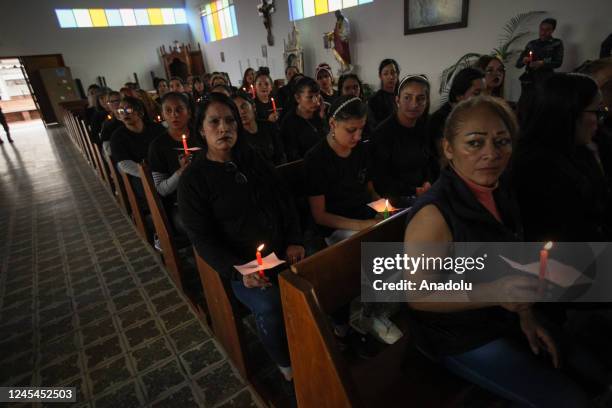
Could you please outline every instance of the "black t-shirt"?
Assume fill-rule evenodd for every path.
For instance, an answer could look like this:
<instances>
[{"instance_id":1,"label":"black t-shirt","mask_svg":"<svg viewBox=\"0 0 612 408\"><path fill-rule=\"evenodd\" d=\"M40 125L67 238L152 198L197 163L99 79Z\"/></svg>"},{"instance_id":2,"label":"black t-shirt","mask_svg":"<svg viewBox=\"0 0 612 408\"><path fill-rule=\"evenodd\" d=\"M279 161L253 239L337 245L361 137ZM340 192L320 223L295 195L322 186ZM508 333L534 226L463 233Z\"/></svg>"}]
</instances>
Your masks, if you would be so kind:
<instances>
[{"instance_id":1,"label":"black t-shirt","mask_svg":"<svg viewBox=\"0 0 612 408\"><path fill-rule=\"evenodd\" d=\"M339 92L334 90L332 94L330 95L327 94L321 91L321 95L325 104L327 105L327 109L329 112L329 108L335 101L339 96Z\"/></svg>"},{"instance_id":2,"label":"black t-shirt","mask_svg":"<svg viewBox=\"0 0 612 408\"><path fill-rule=\"evenodd\" d=\"M100 144L100 135L103 124L108 121L108 117L109 113L103 110L96 110L92 118L90 128L91 126L91 138L94 143Z\"/></svg>"},{"instance_id":3,"label":"black t-shirt","mask_svg":"<svg viewBox=\"0 0 612 408\"><path fill-rule=\"evenodd\" d=\"M107 142L105 141L110 141L113 134L117 129L124 127L124 123L114 118L108 119L103 122L100 134L100 143Z\"/></svg>"},{"instance_id":4,"label":"black t-shirt","mask_svg":"<svg viewBox=\"0 0 612 408\"><path fill-rule=\"evenodd\" d=\"M256 119L262 121L267 121L269 116L273 111L273 109L271 100L270 100L266 103L262 102L256 97L254 101L255 101L256 113ZM277 103L277 108L279 107Z\"/></svg>"},{"instance_id":5,"label":"black t-shirt","mask_svg":"<svg viewBox=\"0 0 612 408\"><path fill-rule=\"evenodd\" d=\"M369 160L364 144L359 144L353 149L348 157L344 158L337 155L329 145L327 139L323 139L306 154L304 161L306 180L306 191L309 196L317 196L324 195L326 211L333 214L353 219L370 219L375 217L376 212L367 205L371 200L371 196L368 190L368 183L371 179L369 172ZM326 230L326 236L332 230Z\"/></svg>"},{"instance_id":6,"label":"black t-shirt","mask_svg":"<svg viewBox=\"0 0 612 408\"><path fill-rule=\"evenodd\" d=\"M391 114L395 113L396 105L395 94L387 92L381 89L374 94L368 101L369 107L374 116L375 126L386 120Z\"/></svg>"},{"instance_id":7,"label":"black t-shirt","mask_svg":"<svg viewBox=\"0 0 612 408\"><path fill-rule=\"evenodd\" d=\"M244 135L246 139L245 141L265 159L270 163L274 165L279 165L285 163L286 159L279 132L277 126L267 121L257 121L257 133L252 134L245 130Z\"/></svg>"},{"instance_id":8,"label":"black t-shirt","mask_svg":"<svg viewBox=\"0 0 612 408\"><path fill-rule=\"evenodd\" d=\"M409 128L402 126L399 122L396 115L392 115L377 128L373 137L372 151L373 178L376 191L382 196L395 200L396 198L415 195L416 187L422 186L424 182L429 180L432 159L429 149L427 126L425 122L419 121L415 127Z\"/></svg>"},{"instance_id":9,"label":"black t-shirt","mask_svg":"<svg viewBox=\"0 0 612 408\"><path fill-rule=\"evenodd\" d=\"M316 112L312 119L305 119L295 113L295 109L286 115L281 125L281 139L284 146L286 155L289 162L302 159L308 150L325 137L327 133L327 127L324 122Z\"/></svg>"},{"instance_id":10,"label":"black t-shirt","mask_svg":"<svg viewBox=\"0 0 612 408\"><path fill-rule=\"evenodd\" d=\"M162 125L151 123L146 123L141 133L136 133L129 130L125 127L118 128L113 134L111 138L111 153L114 160L118 163L125 160L131 160L137 163L141 162L147 158L149 146L153 140L166 130Z\"/></svg>"},{"instance_id":11,"label":"black t-shirt","mask_svg":"<svg viewBox=\"0 0 612 408\"><path fill-rule=\"evenodd\" d=\"M257 246L264 243L264 256L273 251L280 257L284 256L287 246L291 244L301 245L302 239L298 216L290 196L273 166L269 164L258 154L248 146L242 145L239 154L234 152L234 162L220 163L208 160L204 155L200 155L186 170L181 177L178 189L179 212L191 240L199 254L224 277L237 277L232 265L239 265L254 259Z\"/></svg>"}]
</instances>

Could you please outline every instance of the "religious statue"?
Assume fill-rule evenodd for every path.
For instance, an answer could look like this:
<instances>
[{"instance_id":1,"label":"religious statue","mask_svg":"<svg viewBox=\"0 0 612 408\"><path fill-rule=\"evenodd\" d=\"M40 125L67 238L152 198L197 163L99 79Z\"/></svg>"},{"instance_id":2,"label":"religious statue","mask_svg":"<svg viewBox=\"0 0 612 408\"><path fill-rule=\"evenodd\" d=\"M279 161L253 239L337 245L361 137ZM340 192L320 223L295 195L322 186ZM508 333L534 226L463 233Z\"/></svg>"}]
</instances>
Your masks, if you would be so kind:
<instances>
[{"instance_id":1,"label":"religious statue","mask_svg":"<svg viewBox=\"0 0 612 408\"><path fill-rule=\"evenodd\" d=\"M336 21L333 32L326 33L326 42L333 51L334 56L340 65L340 73L346 73L352 71L353 67L351 64L351 60L349 44L350 36L350 24L348 19L344 16L340 10L335 11Z\"/></svg>"},{"instance_id":2,"label":"religious statue","mask_svg":"<svg viewBox=\"0 0 612 408\"><path fill-rule=\"evenodd\" d=\"M297 67L300 72L304 72L304 61L303 50L300 44L300 34L294 22L292 26L292 30L288 36L288 43L284 39L284 56L285 68L292 66Z\"/></svg>"},{"instance_id":3,"label":"religious statue","mask_svg":"<svg viewBox=\"0 0 612 408\"><path fill-rule=\"evenodd\" d=\"M274 40L271 29L271 14L275 12L275 7L274 0L262 0L262 3L257 6L258 11L259 15L263 18L264 25L267 31L267 42L269 46L274 46Z\"/></svg>"}]
</instances>

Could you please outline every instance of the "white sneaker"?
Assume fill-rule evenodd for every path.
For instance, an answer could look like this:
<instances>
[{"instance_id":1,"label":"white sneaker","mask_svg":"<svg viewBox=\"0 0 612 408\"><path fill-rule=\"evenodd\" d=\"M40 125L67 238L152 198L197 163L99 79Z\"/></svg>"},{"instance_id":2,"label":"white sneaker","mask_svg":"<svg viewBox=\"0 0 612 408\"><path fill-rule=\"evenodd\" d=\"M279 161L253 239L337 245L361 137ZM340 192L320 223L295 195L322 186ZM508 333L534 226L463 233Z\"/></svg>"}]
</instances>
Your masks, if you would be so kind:
<instances>
[{"instance_id":1,"label":"white sneaker","mask_svg":"<svg viewBox=\"0 0 612 408\"><path fill-rule=\"evenodd\" d=\"M403 334L399 328L386 316L368 316L362 315L360 319L359 326L375 337L380 341L389 345L393 344L402 337Z\"/></svg>"}]
</instances>

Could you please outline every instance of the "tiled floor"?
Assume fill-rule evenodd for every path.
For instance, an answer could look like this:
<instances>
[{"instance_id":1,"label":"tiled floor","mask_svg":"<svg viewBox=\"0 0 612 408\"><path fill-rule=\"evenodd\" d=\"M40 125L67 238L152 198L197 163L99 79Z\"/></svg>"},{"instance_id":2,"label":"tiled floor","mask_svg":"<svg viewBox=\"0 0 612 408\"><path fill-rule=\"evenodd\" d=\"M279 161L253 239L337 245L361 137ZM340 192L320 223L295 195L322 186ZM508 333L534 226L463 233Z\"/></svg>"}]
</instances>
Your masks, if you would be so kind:
<instances>
[{"instance_id":1,"label":"tiled floor","mask_svg":"<svg viewBox=\"0 0 612 408\"><path fill-rule=\"evenodd\" d=\"M0 385L41 386L76 386L78 391L78 407L243 407L259 405L251 389L239 377L206 327L198 321L159 263L153 251L143 242L61 128L46 130L39 121L13 128L14 145L5 143L0 149ZM14 405L19 407L46 406L38 403Z\"/></svg>"}]
</instances>

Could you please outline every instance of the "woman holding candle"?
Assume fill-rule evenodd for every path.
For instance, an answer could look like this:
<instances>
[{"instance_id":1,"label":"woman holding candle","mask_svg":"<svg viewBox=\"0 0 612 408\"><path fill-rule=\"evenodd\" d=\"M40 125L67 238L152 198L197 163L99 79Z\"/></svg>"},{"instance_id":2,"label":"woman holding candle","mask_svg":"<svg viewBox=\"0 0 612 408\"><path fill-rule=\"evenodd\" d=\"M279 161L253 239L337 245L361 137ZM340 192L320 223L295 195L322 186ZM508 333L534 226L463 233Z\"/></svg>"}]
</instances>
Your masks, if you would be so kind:
<instances>
[{"instance_id":1,"label":"woman holding candle","mask_svg":"<svg viewBox=\"0 0 612 408\"><path fill-rule=\"evenodd\" d=\"M193 78L193 86L192 93L193 99L195 103L199 103L202 101L206 94L205 86L204 83L201 78L197 76Z\"/></svg>"},{"instance_id":2,"label":"woman holding candle","mask_svg":"<svg viewBox=\"0 0 612 408\"><path fill-rule=\"evenodd\" d=\"M430 101L429 97L430 85L426 77L422 75L409 75L400 82L396 99L397 111L378 126L372 138L373 142L371 148L374 186L381 195L388 198L395 207L405 208L409 206L413 196L417 193L417 188L422 186L431 181L430 176L435 163L430 152L427 124Z\"/></svg>"},{"instance_id":3,"label":"woman holding candle","mask_svg":"<svg viewBox=\"0 0 612 408\"><path fill-rule=\"evenodd\" d=\"M136 97L142 101L145 107L146 113L149 121L156 122L156 118L160 115L161 111L160 107L151 97L147 91L140 89L135 90Z\"/></svg>"},{"instance_id":4,"label":"woman holding candle","mask_svg":"<svg viewBox=\"0 0 612 408\"><path fill-rule=\"evenodd\" d=\"M255 87L255 74L256 74L254 69L249 67L245 71L243 75L242 83L241 84L241 88L243 91L248 93L251 92L251 86Z\"/></svg>"},{"instance_id":5,"label":"woman holding candle","mask_svg":"<svg viewBox=\"0 0 612 408\"><path fill-rule=\"evenodd\" d=\"M324 120L325 116L318 83L311 78L303 77L295 84L295 95L296 107L286 114L281 125L281 138L289 162L302 159L308 150L324 138L327 133L327 126Z\"/></svg>"},{"instance_id":6,"label":"woman holding candle","mask_svg":"<svg viewBox=\"0 0 612 408\"><path fill-rule=\"evenodd\" d=\"M148 152L148 161L157 192L161 196L165 209L176 231L185 233L178 216L176 192L181 175L190 164L193 159L192 154L197 155L197 151L192 153L189 151L185 152L185 147L202 147L201 138L197 137L189 125L192 114L187 96L182 93L171 92L164 95L162 99L162 108L164 119L168 125L167 131L160 135L150 144Z\"/></svg>"},{"instance_id":7,"label":"woman holding candle","mask_svg":"<svg viewBox=\"0 0 612 408\"><path fill-rule=\"evenodd\" d=\"M364 145L360 143L363 130L366 124L367 106L360 98L352 96L341 96L332 106L329 122L330 130L326 138L317 143L304 157L307 190L312 216L321 229L328 245L338 242L361 230L366 229L376 224L376 212L367 204L380 198L374 189L370 174L369 159Z\"/></svg>"},{"instance_id":8,"label":"woman holding candle","mask_svg":"<svg viewBox=\"0 0 612 408\"><path fill-rule=\"evenodd\" d=\"M256 150L270 163L276 166L285 163L286 159L280 137L278 129L275 125L267 121L261 121L256 119L255 114L255 104L248 94L242 91L238 91L231 97L238 108L242 124L245 131L245 140L252 148Z\"/></svg>"},{"instance_id":9,"label":"woman holding candle","mask_svg":"<svg viewBox=\"0 0 612 408\"><path fill-rule=\"evenodd\" d=\"M180 179L178 193L179 211L193 245L200 256L220 274L223 279L228 280L236 297L254 313L259 335L264 346L287 380L292 378L277 278L279 271L287 266L266 270L264 278L255 273L242 276L232 267L252 261L255 257L257 248L263 243L262 257L273 252L290 263L298 262L304 255L298 217L289 193L284 188L275 168L264 160L244 142L245 137L238 110L230 98L220 94L211 94L202 106L200 131L205 143L204 153L197 157Z\"/></svg>"},{"instance_id":10,"label":"woman holding candle","mask_svg":"<svg viewBox=\"0 0 612 408\"><path fill-rule=\"evenodd\" d=\"M320 63L316 68L315 73L315 77L318 83L321 90L321 95L324 102L328 107L332 105L335 100L339 95L339 93L333 89L333 76L330 65L326 63Z\"/></svg>"},{"instance_id":11,"label":"woman holding candle","mask_svg":"<svg viewBox=\"0 0 612 408\"><path fill-rule=\"evenodd\" d=\"M258 72L255 77L255 83L256 97L254 98L258 120L265 120L275 124L278 121L279 115L273 104L273 98L271 97L272 87L272 81L268 73L262 72Z\"/></svg>"},{"instance_id":12,"label":"woman holding candle","mask_svg":"<svg viewBox=\"0 0 612 408\"><path fill-rule=\"evenodd\" d=\"M400 72L399 64L394 59L385 59L380 63L378 72L381 83L380 89L369 99L368 104L374 116L373 119L375 125L379 124L395 112L396 106L396 95Z\"/></svg>"},{"instance_id":13,"label":"woman holding candle","mask_svg":"<svg viewBox=\"0 0 612 408\"><path fill-rule=\"evenodd\" d=\"M444 365L456 374L522 406L545 407L587 407L587 398L583 389L558 369L561 360L558 349L552 337L535 316L530 303L503 303L515 293L535 298L538 288L538 279L524 276L509 277L483 284L480 288L486 299L502 299L497 303L460 300L466 297L465 293L451 292L433 302L424 297L410 303L414 333L418 331L417 342L418 348ZM405 234L405 242L410 243L491 242L512 242L522 240L521 225L512 195L501 177L509 163L518 129L514 115L507 105L499 99L486 96L482 96L459 103L448 118L443 141L443 150L449 163L431 189L415 201ZM536 356L543 352L550 356L553 365ZM567 358L568 364L574 360Z\"/></svg>"}]
</instances>

